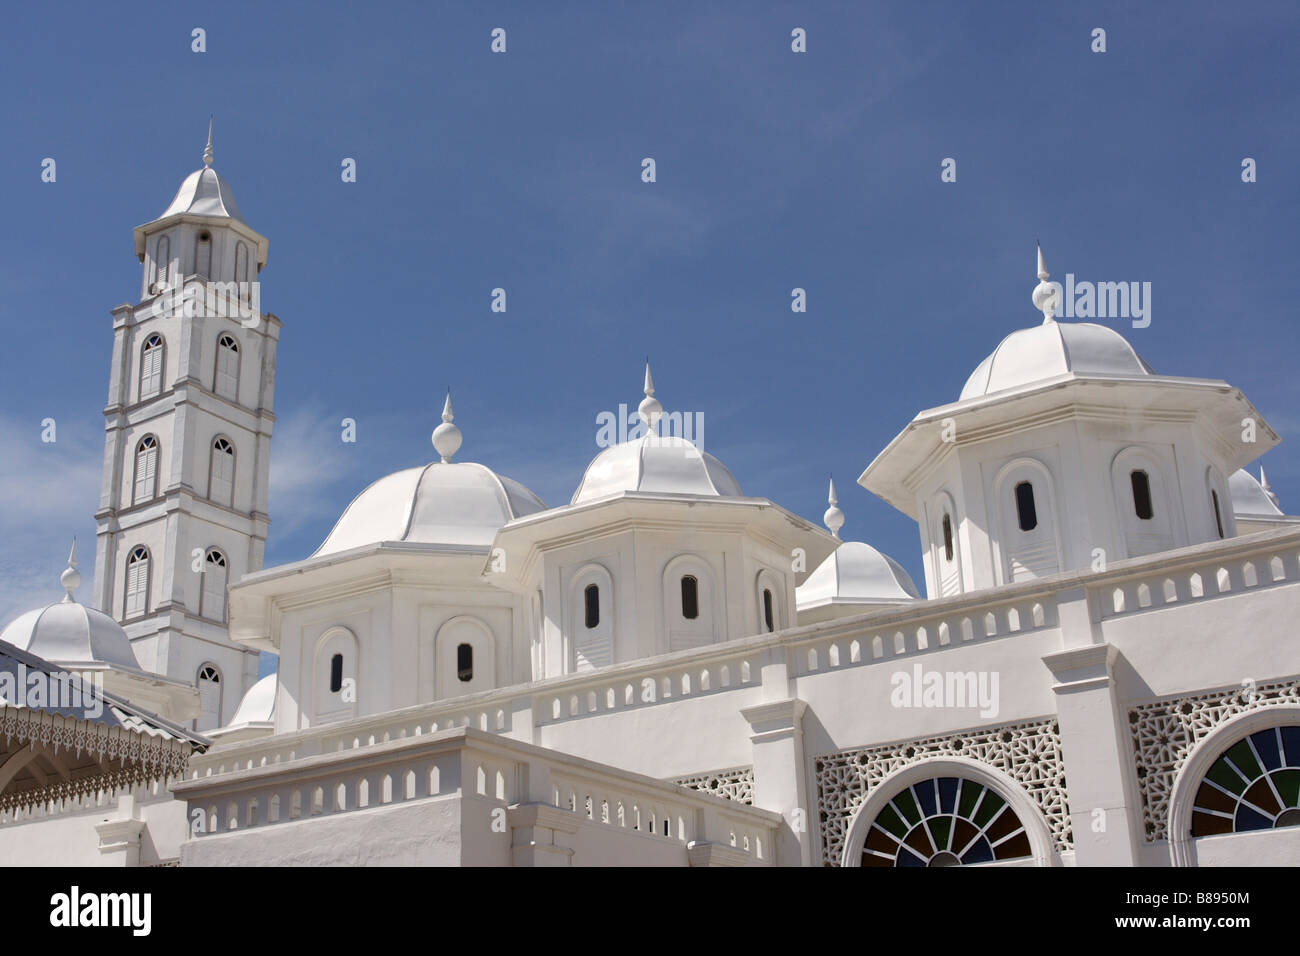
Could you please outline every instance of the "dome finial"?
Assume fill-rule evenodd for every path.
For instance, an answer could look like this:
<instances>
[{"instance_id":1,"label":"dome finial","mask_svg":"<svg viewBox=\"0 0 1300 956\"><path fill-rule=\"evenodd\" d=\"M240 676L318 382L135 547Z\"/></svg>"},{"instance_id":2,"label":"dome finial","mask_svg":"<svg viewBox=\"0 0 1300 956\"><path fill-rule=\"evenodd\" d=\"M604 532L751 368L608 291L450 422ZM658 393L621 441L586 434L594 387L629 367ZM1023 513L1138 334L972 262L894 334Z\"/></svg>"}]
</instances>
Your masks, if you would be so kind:
<instances>
[{"instance_id":1,"label":"dome finial","mask_svg":"<svg viewBox=\"0 0 1300 956\"><path fill-rule=\"evenodd\" d=\"M454 418L449 386L441 417L443 423L436 427L432 434L432 442L443 463L450 463L452 458L462 444L462 435L460 429L452 423Z\"/></svg>"},{"instance_id":2,"label":"dome finial","mask_svg":"<svg viewBox=\"0 0 1300 956\"><path fill-rule=\"evenodd\" d=\"M76 569L77 564L76 549L76 540L74 536L68 560L68 567L61 575L60 580L67 593L63 599L65 603L76 603L72 593L79 587L81 581L81 575Z\"/></svg>"},{"instance_id":3,"label":"dome finial","mask_svg":"<svg viewBox=\"0 0 1300 956\"><path fill-rule=\"evenodd\" d=\"M649 360L647 356L645 367L645 376L643 389L645 396L638 407L638 413L649 434L657 434L657 424L662 413L662 405L654 396L655 390L651 374Z\"/></svg>"},{"instance_id":4,"label":"dome finial","mask_svg":"<svg viewBox=\"0 0 1300 956\"><path fill-rule=\"evenodd\" d=\"M824 514L823 521L830 531L833 537L838 538L838 533L845 521L844 512L838 508L838 501L833 481L833 476L830 476L828 502L830 506Z\"/></svg>"},{"instance_id":5,"label":"dome finial","mask_svg":"<svg viewBox=\"0 0 1300 956\"><path fill-rule=\"evenodd\" d=\"M213 117L210 115L209 129L207 142L203 154L203 161L206 167L211 167L213 160L212 135Z\"/></svg>"},{"instance_id":6,"label":"dome finial","mask_svg":"<svg viewBox=\"0 0 1300 956\"><path fill-rule=\"evenodd\" d=\"M1036 308L1044 313L1044 324L1055 322L1054 315L1060 304L1060 295L1058 287L1054 284L1047 281L1051 275L1046 268L1041 244L1037 244L1037 276L1040 281L1033 291L1032 300Z\"/></svg>"},{"instance_id":7,"label":"dome finial","mask_svg":"<svg viewBox=\"0 0 1300 956\"><path fill-rule=\"evenodd\" d=\"M1266 478L1262 463L1260 466L1260 486L1272 504L1280 510L1280 499L1272 490Z\"/></svg>"}]
</instances>

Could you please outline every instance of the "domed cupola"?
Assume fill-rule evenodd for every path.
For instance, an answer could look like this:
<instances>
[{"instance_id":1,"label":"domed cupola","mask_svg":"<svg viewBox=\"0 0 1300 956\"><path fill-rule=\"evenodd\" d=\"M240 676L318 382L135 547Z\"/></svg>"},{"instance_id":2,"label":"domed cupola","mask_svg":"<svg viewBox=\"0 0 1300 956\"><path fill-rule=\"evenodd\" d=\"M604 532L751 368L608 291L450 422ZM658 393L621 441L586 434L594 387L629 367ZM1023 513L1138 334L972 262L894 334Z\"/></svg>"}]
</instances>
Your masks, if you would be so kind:
<instances>
[{"instance_id":1,"label":"domed cupola","mask_svg":"<svg viewBox=\"0 0 1300 956\"><path fill-rule=\"evenodd\" d=\"M905 605L921 598L909 574L893 559L861 541L845 541L811 573L805 582L795 590L799 624L813 623L889 606ZM830 484L829 507L824 516L824 522L836 538L845 520L843 512L839 510L833 480Z\"/></svg>"},{"instance_id":2,"label":"domed cupola","mask_svg":"<svg viewBox=\"0 0 1300 956\"><path fill-rule=\"evenodd\" d=\"M592 460L571 500L571 504L581 504L625 492L632 492L741 497L742 492L735 478L722 462L683 437L658 434L663 407L654 396L654 387L648 361L645 370L644 397L638 409L644 431L642 436L604 449Z\"/></svg>"},{"instance_id":3,"label":"domed cupola","mask_svg":"<svg viewBox=\"0 0 1300 956\"><path fill-rule=\"evenodd\" d=\"M62 601L20 615L0 632L0 639L69 670L116 668L137 672L141 670L125 631L111 616L77 602L72 595L82 579L76 568L75 542L69 557L69 563L60 580L67 592Z\"/></svg>"},{"instance_id":4,"label":"domed cupola","mask_svg":"<svg viewBox=\"0 0 1300 956\"><path fill-rule=\"evenodd\" d=\"M463 441L460 430L453 422L453 412L449 393L442 414L442 422L431 436L440 460L421 467L402 470L375 481L350 503L314 556L336 553L379 542L413 542L484 550L490 547L497 531L509 521L545 510L545 504L525 486L478 463L451 461Z\"/></svg>"}]
</instances>

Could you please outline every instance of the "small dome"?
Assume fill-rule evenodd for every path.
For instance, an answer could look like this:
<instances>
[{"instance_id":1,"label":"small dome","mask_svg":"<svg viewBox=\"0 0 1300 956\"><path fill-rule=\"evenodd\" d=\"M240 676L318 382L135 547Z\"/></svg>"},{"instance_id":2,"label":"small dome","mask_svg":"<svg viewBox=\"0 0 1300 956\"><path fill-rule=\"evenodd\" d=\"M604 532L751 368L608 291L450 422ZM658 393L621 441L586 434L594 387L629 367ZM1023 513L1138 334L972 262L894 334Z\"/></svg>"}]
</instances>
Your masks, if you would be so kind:
<instances>
[{"instance_id":1,"label":"small dome","mask_svg":"<svg viewBox=\"0 0 1300 956\"><path fill-rule=\"evenodd\" d=\"M274 672L258 680L245 694L239 705L229 726L260 723L271 723L274 719L278 675Z\"/></svg>"},{"instance_id":2,"label":"small dome","mask_svg":"<svg viewBox=\"0 0 1300 956\"><path fill-rule=\"evenodd\" d=\"M1244 469L1240 469L1229 476L1228 485L1234 514L1239 515L1270 516L1283 516L1283 513L1263 485Z\"/></svg>"},{"instance_id":3,"label":"small dome","mask_svg":"<svg viewBox=\"0 0 1300 956\"><path fill-rule=\"evenodd\" d=\"M0 639L51 662L66 667L100 664L140 671L139 666L123 628L110 616L69 599L21 615L0 631Z\"/></svg>"},{"instance_id":4,"label":"small dome","mask_svg":"<svg viewBox=\"0 0 1300 956\"><path fill-rule=\"evenodd\" d=\"M208 165L186 176L170 206L157 218L162 219L179 214L186 214L219 218L227 218L242 222L242 217L235 203L232 190L228 182Z\"/></svg>"},{"instance_id":5,"label":"small dome","mask_svg":"<svg viewBox=\"0 0 1300 956\"><path fill-rule=\"evenodd\" d=\"M882 605L899 604L920 599L920 595L907 572L895 561L864 542L848 541L842 544L813 571L805 582L796 589L796 602L800 609L832 603L842 604Z\"/></svg>"},{"instance_id":6,"label":"small dome","mask_svg":"<svg viewBox=\"0 0 1300 956\"><path fill-rule=\"evenodd\" d=\"M1034 327L1017 331L1006 337L991 354L972 373L961 392L959 400L965 400L1026 385L1064 374L1131 377L1156 374L1121 334L1107 327L1091 323L1057 322L1053 320Z\"/></svg>"},{"instance_id":7,"label":"small dome","mask_svg":"<svg viewBox=\"0 0 1300 956\"><path fill-rule=\"evenodd\" d=\"M683 438L649 433L638 439L611 446L600 452L589 465L571 501L574 505L625 492L649 492L711 496L742 496L740 487L728 469L715 457L698 449L693 443Z\"/></svg>"},{"instance_id":8,"label":"small dome","mask_svg":"<svg viewBox=\"0 0 1300 956\"><path fill-rule=\"evenodd\" d=\"M436 462L428 465L399 471L373 482L350 503L315 555L325 555L383 541L401 541L489 548L499 528L511 520L545 510L545 504L523 485L473 462Z\"/></svg>"}]
</instances>

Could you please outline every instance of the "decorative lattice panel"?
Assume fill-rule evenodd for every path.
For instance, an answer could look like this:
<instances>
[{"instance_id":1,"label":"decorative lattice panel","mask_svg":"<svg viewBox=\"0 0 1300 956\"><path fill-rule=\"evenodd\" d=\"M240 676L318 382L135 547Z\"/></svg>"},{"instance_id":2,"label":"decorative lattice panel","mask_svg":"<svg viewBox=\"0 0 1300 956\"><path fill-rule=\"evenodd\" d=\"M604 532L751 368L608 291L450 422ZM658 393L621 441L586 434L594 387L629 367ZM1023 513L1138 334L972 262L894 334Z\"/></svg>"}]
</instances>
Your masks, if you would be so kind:
<instances>
[{"instance_id":1,"label":"decorative lattice panel","mask_svg":"<svg viewBox=\"0 0 1300 956\"><path fill-rule=\"evenodd\" d=\"M1250 683L1197 695L1151 702L1132 707L1129 712L1136 766L1137 782L1141 798L1145 842L1152 843L1168 838L1170 798L1175 780L1193 747L1231 717L1255 709L1285 703L1300 703L1300 679L1259 685Z\"/></svg>"},{"instance_id":2,"label":"decorative lattice panel","mask_svg":"<svg viewBox=\"0 0 1300 956\"><path fill-rule=\"evenodd\" d=\"M740 767L676 779L673 782L679 785L743 804L752 805L754 794L754 776L752 767Z\"/></svg>"},{"instance_id":3,"label":"decorative lattice panel","mask_svg":"<svg viewBox=\"0 0 1300 956\"><path fill-rule=\"evenodd\" d=\"M1012 777L1041 810L1058 849L1070 850L1072 843L1060 733L1055 718L846 751L817 757L815 766L825 865L840 866L850 821L869 794L887 776L905 766L935 757L964 757L982 762Z\"/></svg>"}]
</instances>

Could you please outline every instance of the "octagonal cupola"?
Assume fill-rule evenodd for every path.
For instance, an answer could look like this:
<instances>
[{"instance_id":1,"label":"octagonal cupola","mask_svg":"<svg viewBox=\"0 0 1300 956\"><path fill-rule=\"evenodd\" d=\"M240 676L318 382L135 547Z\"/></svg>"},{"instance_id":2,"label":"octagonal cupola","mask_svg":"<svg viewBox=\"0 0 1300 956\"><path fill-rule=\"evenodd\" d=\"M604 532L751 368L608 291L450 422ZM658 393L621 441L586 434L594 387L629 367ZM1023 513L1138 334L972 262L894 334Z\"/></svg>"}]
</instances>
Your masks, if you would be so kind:
<instances>
[{"instance_id":1,"label":"octagonal cupola","mask_svg":"<svg viewBox=\"0 0 1300 956\"><path fill-rule=\"evenodd\" d=\"M1222 381L1157 374L1120 333L1098 324L1057 322L1059 287L1050 281L1040 248L1033 304L1044 313L1041 324L1008 335L969 377L957 401L923 411L875 458L858 482L919 522L929 596L938 597L1074 570L1104 567L1107 563L1235 535L1235 522L1229 506L1228 477L1280 440L1241 392Z\"/></svg>"},{"instance_id":2,"label":"octagonal cupola","mask_svg":"<svg viewBox=\"0 0 1300 956\"><path fill-rule=\"evenodd\" d=\"M134 228L135 253L144 265L141 298L173 291L184 277L194 275L213 283L245 283L245 300L249 297L246 284L254 282L267 261L268 240L252 229L243 219L236 204L231 186L213 167L212 127L210 122L207 143L203 152L203 166L184 179L171 202L157 219Z\"/></svg>"}]
</instances>

